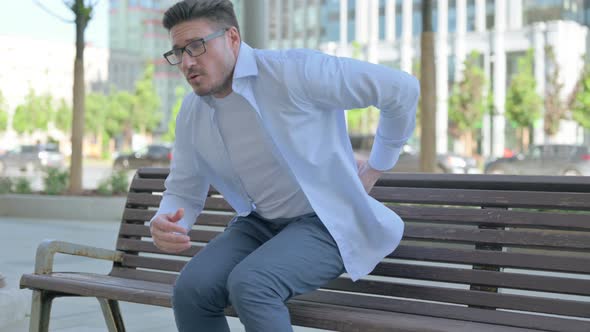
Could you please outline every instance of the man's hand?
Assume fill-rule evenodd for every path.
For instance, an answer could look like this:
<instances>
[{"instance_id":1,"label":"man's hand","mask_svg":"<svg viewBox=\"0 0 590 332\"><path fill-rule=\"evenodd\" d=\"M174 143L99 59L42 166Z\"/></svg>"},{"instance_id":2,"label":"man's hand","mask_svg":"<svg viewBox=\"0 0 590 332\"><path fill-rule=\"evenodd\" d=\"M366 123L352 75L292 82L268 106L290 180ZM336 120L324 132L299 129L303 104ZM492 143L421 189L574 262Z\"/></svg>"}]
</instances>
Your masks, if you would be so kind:
<instances>
[{"instance_id":1,"label":"man's hand","mask_svg":"<svg viewBox=\"0 0 590 332\"><path fill-rule=\"evenodd\" d=\"M160 249L166 252L177 253L184 251L191 247L189 235L187 236L187 230L176 223L184 217L184 209L180 208L173 214L163 214L159 215L151 222L150 229L155 245Z\"/></svg>"},{"instance_id":2,"label":"man's hand","mask_svg":"<svg viewBox=\"0 0 590 332\"><path fill-rule=\"evenodd\" d=\"M360 178L364 188L368 194L374 186L377 181L380 177L383 171L376 170L371 167L367 161L357 160L358 174Z\"/></svg>"}]
</instances>

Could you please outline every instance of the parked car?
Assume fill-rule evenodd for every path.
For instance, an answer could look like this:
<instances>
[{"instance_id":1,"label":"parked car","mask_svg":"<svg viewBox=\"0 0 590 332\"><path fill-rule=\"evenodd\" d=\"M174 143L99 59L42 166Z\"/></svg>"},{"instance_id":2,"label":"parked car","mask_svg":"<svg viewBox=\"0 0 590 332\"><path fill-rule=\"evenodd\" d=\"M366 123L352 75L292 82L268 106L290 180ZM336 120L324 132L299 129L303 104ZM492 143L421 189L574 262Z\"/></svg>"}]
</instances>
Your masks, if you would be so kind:
<instances>
[{"instance_id":1,"label":"parked car","mask_svg":"<svg viewBox=\"0 0 590 332\"><path fill-rule=\"evenodd\" d=\"M172 156L172 146L167 144L152 144L131 153L125 154L121 154L117 156L113 164L113 169L118 170L137 169L141 167L169 167Z\"/></svg>"},{"instance_id":2,"label":"parked car","mask_svg":"<svg viewBox=\"0 0 590 332\"><path fill-rule=\"evenodd\" d=\"M590 175L590 147L583 145L549 144L532 146L527 152L518 154L509 158L499 158L487 164L484 169L485 174L509 174L532 175Z\"/></svg>"},{"instance_id":3,"label":"parked car","mask_svg":"<svg viewBox=\"0 0 590 332\"><path fill-rule=\"evenodd\" d=\"M436 161L435 172L438 173L474 174L481 173L474 158L462 156L454 153L441 153L437 155ZM420 153L409 145L405 145L394 168L390 172L415 173L420 172ZM369 151L362 150L360 151L355 151L356 158L358 159L368 160Z\"/></svg>"},{"instance_id":4,"label":"parked car","mask_svg":"<svg viewBox=\"0 0 590 332\"><path fill-rule=\"evenodd\" d=\"M470 174L481 173L474 158L464 156L450 152L448 153L441 153L437 154L435 170L436 173L445 173ZM408 145L405 145L398 161L392 171L393 172L420 172L420 156L419 152Z\"/></svg>"},{"instance_id":5,"label":"parked car","mask_svg":"<svg viewBox=\"0 0 590 332\"><path fill-rule=\"evenodd\" d=\"M52 167L61 168L65 166L65 157L59 150L58 144L50 143L49 144L29 145L22 145L13 150L11 150L0 156L0 175L10 169L17 169L21 171L37 171L47 167Z\"/></svg>"}]
</instances>

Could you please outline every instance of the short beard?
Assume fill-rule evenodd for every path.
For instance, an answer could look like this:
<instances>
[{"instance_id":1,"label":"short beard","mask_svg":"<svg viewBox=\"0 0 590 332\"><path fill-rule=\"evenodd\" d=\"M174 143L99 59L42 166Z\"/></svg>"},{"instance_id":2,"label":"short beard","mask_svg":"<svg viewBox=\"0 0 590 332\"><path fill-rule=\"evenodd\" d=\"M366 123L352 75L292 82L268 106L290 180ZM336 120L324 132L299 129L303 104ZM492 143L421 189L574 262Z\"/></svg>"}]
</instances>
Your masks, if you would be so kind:
<instances>
[{"instance_id":1,"label":"short beard","mask_svg":"<svg viewBox=\"0 0 590 332\"><path fill-rule=\"evenodd\" d=\"M209 94L207 95L213 95L223 91L226 91L231 90L232 78L232 76L231 75L227 75L226 79L223 82L223 83L216 88L211 90Z\"/></svg>"}]
</instances>

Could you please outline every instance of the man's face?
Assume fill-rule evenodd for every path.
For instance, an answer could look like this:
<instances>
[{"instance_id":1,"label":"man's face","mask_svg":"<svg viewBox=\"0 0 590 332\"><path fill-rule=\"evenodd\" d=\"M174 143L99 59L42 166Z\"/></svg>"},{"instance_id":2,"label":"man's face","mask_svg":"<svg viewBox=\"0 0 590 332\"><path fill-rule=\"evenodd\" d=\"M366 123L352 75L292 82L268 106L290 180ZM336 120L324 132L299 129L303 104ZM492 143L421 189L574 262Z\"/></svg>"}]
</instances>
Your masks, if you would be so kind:
<instances>
[{"instance_id":1,"label":"man's face","mask_svg":"<svg viewBox=\"0 0 590 332\"><path fill-rule=\"evenodd\" d=\"M205 42L206 52L198 57L189 56L185 51L182 55L182 61L178 66L195 93L201 96L212 95L216 97L221 98L231 93L231 87L233 72L237 58L240 42L239 34L236 29L232 27L221 36ZM206 19L197 19L181 23L171 27L170 34L174 48L180 48L184 47L192 41L209 36L209 35L222 29Z\"/></svg>"}]
</instances>

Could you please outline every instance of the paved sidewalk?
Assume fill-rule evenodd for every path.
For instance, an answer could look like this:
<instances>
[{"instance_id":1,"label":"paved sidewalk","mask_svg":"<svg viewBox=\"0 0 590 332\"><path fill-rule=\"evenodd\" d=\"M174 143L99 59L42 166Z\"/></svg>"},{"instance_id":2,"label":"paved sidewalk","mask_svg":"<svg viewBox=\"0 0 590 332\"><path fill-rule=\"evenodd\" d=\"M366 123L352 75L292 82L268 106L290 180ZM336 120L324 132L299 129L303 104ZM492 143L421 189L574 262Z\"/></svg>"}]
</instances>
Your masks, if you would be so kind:
<instances>
[{"instance_id":1,"label":"paved sidewalk","mask_svg":"<svg viewBox=\"0 0 590 332\"><path fill-rule=\"evenodd\" d=\"M107 248L114 248L119 225L117 222L103 221L87 222L12 218L0 217L0 271L6 278L7 285L0 293L0 307L8 297L1 292L10 292L11 296L9 300L12 304L7 307L16 312L11 317L10 323L4 326L0 315L0 332L28 332L28 316L31 294L30 290L18 290L18 281L22 273L32 273L36 247L44 239L56 239ZM106 331L106 326L102 316L98 302L93 298L59 298L53 302L50 331L69 332L91 332ZM171 309L122 302L121 307L127 330L147 332L176 331ZM112 265L107 262L66 255L57 255L55 259L55 271L78 271L100 273L107 273ZM235 318L229 318L232 332L245 331L240 322ZM295 328L296 332L323 331L318 329Z\"/></svg>"}]
</instances>

